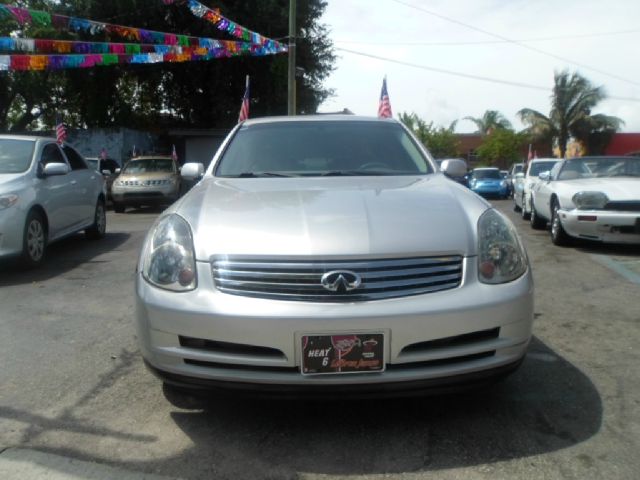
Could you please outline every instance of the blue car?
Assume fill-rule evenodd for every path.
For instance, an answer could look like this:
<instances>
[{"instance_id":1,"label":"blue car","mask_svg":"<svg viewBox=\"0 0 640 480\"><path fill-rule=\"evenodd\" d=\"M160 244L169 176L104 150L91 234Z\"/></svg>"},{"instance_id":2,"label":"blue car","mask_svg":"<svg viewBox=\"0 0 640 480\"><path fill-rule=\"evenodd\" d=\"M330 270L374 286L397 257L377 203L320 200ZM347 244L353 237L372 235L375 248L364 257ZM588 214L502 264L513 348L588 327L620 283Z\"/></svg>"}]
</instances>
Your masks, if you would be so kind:
<instances>
[{"instance_id":1,"label":"blue car","mask_svg":"<svg viewBox=\"0 0 640 480\"><path fill-rule=\"evenodd\" d=\"M492 197L507 198L509 193L507 181L502 176L498 168L487 167L489 168L477 168L472 171L469 181L469 188L477 194L488 197Z\"/></svg>"}]
</instances>

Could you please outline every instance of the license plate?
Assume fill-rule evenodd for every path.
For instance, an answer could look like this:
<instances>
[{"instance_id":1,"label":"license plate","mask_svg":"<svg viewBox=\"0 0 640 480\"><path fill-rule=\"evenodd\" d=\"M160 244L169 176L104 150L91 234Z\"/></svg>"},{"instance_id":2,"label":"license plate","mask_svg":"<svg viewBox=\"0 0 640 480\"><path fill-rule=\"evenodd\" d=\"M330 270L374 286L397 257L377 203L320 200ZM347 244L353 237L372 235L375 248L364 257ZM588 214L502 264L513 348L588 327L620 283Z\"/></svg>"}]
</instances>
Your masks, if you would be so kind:
<instances>
[{"instance_id":1,"label":"license plate","mask_svg":"<svg viewBox=\"0 0 640 480\"><path fill-rule=\"evenodd\" d=\"M303 374L334 374L357 373L370 373L384 371L384 333L370 333L368 334L310 335L302 335L302 361L301 369Z\"/></svg>"}]
</instances>

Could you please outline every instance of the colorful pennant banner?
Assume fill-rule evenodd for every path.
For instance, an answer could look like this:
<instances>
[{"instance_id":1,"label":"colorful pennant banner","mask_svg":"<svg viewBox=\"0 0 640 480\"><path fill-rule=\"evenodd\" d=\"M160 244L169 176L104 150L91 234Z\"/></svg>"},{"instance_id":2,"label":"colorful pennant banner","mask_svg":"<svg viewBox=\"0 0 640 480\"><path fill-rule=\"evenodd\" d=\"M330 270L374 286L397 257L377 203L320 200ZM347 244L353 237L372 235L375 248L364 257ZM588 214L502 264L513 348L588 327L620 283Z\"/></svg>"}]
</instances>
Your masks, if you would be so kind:
<instances>
[{"instance_id":1,"label":"colorful pennant banner","mask_svg":"<svg viewBox=\"0 0 640 480\"><path fill-rule=\"evenodd\" d=\"M72 54L50 55L0 55L0 71L31 71L56 70L128 64L145 64L172 63L198 61L203 61L247 55L256 56L271 55L258 45L236 42L244 46L238 50L231 50L226 48L212 49L197 49L180 53L150 53L128 54Z\"/></svg>"},{"instance_id":2,"label":"colorful pennant banner","mask_svg":"<svg viewBox=\"0 0 640 480\"><path fill-rule=\"evenodd\" d=\"M21 25L32 24L45 27L53 27L57 29L96 34L105 32L125 39L131 42L185 46L200 46L200 39L183 35L179 35L136 28L53 14L46 12L19 7L0 4L0 17L11 17ZM195 15L194 9L206 11L201 18L211 21L209 12L218 16L219 20L216 24L219 30L224 31L244 40L259 45L276 53L282 53L287 51L286 45L269 39L237 25L197 2L192 6L189 0L189 7ZM163 0L165 4L176 3L173 1ZM199 42L195 45L191 43L195 41Z\"/></svg>"},{"instance_id":3,"label":"colorful pennant banner","mask_svg":"<svg viewBox=\"0 0 640 480\"><path fill-rule=\"evenodd\" d=\"M272 53L266 47L245 42L210 40L212 39L199 39L198 46L160 45L152 44L122 43L100 42L71 41L39 39L0 37L0 53L23 53L56 54L128 54L151 53L172 54L195 53L199 55L204 55L210 50L226 49L230 52L249 51L258 55L268 55Z\"/></svg>"},{"instance_id":4,"label":"colorful pennant banner","mask_svg":"<svg viewBox=\"0 0 640 480\"><path fill-rule=\"evenodd\" d=\"M227 33L239 39L253 43L267 45L277 51L287 51L287 46L276 41L265 37L242 26L224 17L216 10L209 8L195 0L163 0L166 5L177 4L186 4L193 15L215 25L219 30Z\"/></svg>"}]
</instances>

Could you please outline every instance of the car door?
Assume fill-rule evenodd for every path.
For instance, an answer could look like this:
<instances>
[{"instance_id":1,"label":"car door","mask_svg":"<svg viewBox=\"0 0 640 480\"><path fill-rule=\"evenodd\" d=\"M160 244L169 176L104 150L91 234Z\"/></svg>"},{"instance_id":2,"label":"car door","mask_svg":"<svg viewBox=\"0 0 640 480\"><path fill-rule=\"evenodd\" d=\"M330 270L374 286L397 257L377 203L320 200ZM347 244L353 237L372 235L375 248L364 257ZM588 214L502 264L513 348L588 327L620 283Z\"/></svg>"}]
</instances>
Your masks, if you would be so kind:
<instances>
[{"instance_id":1,"label":"car door","mask_svg":"<svg viewBox=\"0 0 640 480\"><path fill-rule=\"evenodd\" d=\"M558 178L558 174L564 162L559 162L551 169L549 178L545 180L539 180L534 188L535 188L534 199L537 213L549 221L551 218L551 214L550 199L553 192L555 184Z\"/></svg>"},{"instance_id":2,"label":"car door","mask_svg":"<svg viewBox=\"0 0 640 480\"><path fill-rule=\"evenodd\" d=\"M74 193L74 201L71 209L73 220L72 224L74 228L82 226L92 222L93 220L98 193L97 189L98 179L102 179L102 174L92 168L89 168L87 164L80 154L68 145L64 145L62 148L67 159L71 167L71 171L69 175L71 178L71 187Z\"/></svg>"},{"instance_id":3,"label":"car door","mask_svg":"<svg viewBox=\"0 0 640 480\"><path fill-rule=\"evenodd\" d=\"M72 186L72 177L67 173L66 175L57 175L45 177L41 176L36 182L37 196L37 201L45 210L48 220L49 238L54 239L68 230L73 222L72 206L74 202ZM54 163L69 164L57 144L53 142L48 142L43 145L40 154L38 170L42 172L47 164Z\"/></svg>"}]
</instances>

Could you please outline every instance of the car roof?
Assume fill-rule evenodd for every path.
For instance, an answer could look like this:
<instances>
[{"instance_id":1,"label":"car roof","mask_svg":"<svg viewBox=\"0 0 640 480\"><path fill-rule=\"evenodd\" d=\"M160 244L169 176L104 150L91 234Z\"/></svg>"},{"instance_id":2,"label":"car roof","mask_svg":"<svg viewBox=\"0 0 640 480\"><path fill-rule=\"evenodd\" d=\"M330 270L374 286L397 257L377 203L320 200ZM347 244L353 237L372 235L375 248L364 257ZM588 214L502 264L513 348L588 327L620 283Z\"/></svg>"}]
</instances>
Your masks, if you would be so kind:
<instances>
[{"instance_id":1,"label":"car roof","mask_svg":"<svg viewBox=\"0 0 640 480\"><path fill-rule=\"evenodd\" d=\"M149 159L166 159L173 160L173 158L169 155L146 155L142 156L139 156L131 158L130 161L140 160Z\"/></svg>"},{"instance_id":2,"label":"car roof","mask_svg":"<svg viewBox=\"0 0 640 480\"><path fill-rule=\"evenodd\" d=\"M22 140L29 141L36 141L40 140L45 141L51 141L56 142L56 139L52 137L35 136L19 135L5 134L1 134L0 139Z\"/></svg>"},{"instance_id":3,"label":"car roof","mask_svg":"<svg viewBox=\"0 0 640 480\"><path fill-rule=\"evenodd\" d=\"M499 171L499 168L497 167L478 167L473 169L474 171L479 170L495 170Z\"/></svg>"},{"instance_id":4,"label":"car roof","mask_svg":"<svg viewBox=\"0 0 640 480\"><path fill-rule=\"evenodd\" d=\"M549 157L547 158L535 158L530 161L532 163L545 162L552 161L556 161L556 162L561 160L563 159L553 157Z\"/></svg>"},{"instance_id":5,"label":"car roof","mask_svg":"<svg viewBox=\"0 0 640 480\"><path fill-rule=\"evenodd\" d=\"M249 126L258 124L281 123L288 123L319 122L334 122L338 121L351 122L393 123L400 123L396 120L391 118L382 118L367 116L363 116L339 114L319 114L314 115L279 116L255 118L246 121L241 124Z\"/></svg>"}]
</instances>

